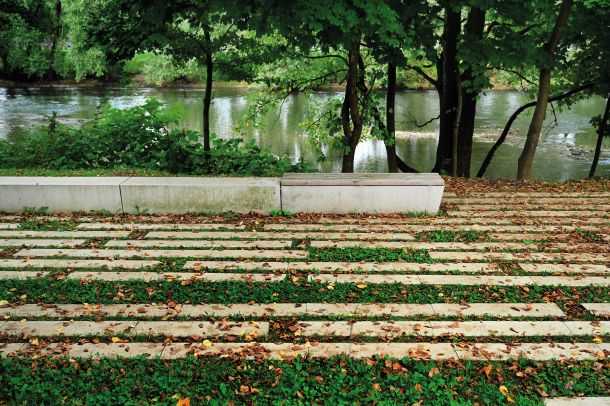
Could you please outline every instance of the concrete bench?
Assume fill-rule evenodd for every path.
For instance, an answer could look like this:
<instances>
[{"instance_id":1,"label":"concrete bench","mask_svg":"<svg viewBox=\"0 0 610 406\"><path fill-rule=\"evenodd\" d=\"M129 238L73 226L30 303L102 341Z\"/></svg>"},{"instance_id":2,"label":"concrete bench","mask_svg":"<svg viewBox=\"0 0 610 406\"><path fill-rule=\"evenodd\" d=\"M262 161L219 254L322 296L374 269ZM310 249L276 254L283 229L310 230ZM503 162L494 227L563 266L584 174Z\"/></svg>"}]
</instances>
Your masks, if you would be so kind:
<instances>
[{"instance_id":1,"label":"concrete bench","mask_svg":"<svg viewBox=\"0 0 610 406\"><path fill-rule=\"evenodd\" d=\"M124 212L133 214L143 210L150 214L161 213L173 213L182 214L190 212L214 211L218 212L227 211L246 213L251 211L267 213L271 211L280 209L280 183L278 178L228 177L132 177L120 185Z\"/></svg>"},{"instance_id":2,"label":"concrete bench","mask_svg":"<svg viewBox=\"0 0 610 406\"><path fill-rule=\"evenodd\" d=\"M340 173L316 174L298 174L285 174L281 181L281 197L283 210L295 212L342 213L360 212L369 213L414 212L436 213L439 209L444 189L444 180L437 174L432 173L412 174L382 173L364 173L346 174Z\"/></svg>"}]
</instances>

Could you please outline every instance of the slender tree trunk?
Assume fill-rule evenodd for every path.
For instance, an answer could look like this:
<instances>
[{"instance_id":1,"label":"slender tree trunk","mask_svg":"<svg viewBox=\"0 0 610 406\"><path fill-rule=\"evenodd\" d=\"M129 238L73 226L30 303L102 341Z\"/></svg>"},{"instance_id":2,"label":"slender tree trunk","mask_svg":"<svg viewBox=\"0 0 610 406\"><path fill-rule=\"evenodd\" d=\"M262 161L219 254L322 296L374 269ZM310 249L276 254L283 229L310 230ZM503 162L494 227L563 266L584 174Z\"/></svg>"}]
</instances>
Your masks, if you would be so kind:
<instances>
[{"instance_id":1,"label":"slender tree trunk","mask_svg":"<svg viewBox=\"0 0 610 406\"><path fill-rule=\"evenodd\" d=\"M458 137L458 153L457 172L456 176L465 177L470 177L470 169L471 163L473 138L477 99L479 91L474 91L470 85L467 89L462 88L462 101ZM486 10L473 7L469 12L467 21L465 27L465 41L478 41L482 39L484 31ZM462 81L471 83L474 78L472 68L468 67L462 74Z\"/></svg>"},{"instance_id":2,"label":"slender tree trunk","mask_svg":"<svg viewBox=\"0 0 610 406\"><path fill-rule=\"evenodd\" d=\"M451 159L452 149L453 127L457 110L458 98L458 90L456 72L458 64L457 57L457 45L458 39L461 29L461 15L460 11L454 11L448 5L445 9L444 25L442 37L443 52L442 73L442 94L441 98L439 138L435 164L432 172L450 172L452 167Z\"/></svg>"},{"instance_id":3,"label":"slender tree trunk","mask_svg":"<svg viewBox=\"0 0 610 406\"><path fill-rule=\"evenodd\" d=\"M348 72L346 84L345 96L341 113L344 136L344 145L342 168L342 173L350 173L354 171L354 163L355 151L360 139L362 132L363 124L359 108L358 91L359 69L358 64L360 56L360 41L358 38L350 47L348 58Z\"/></svg>"},{"instance_id":4,"label":"slender tree trunk","mask_svg":"<svg viewBox=\"0 0 610 406\"><path fill-rule=\"evenodd\" d=\"M538 92L536 106L531 120L523 150L518 161L518 179L531 179L531 170L534 158L547 108L550 89L550 85L553 57L563 29L567 22L573 0L563 0L560 9L559 13L549 40L544 46L544 50L551 62L548 66L540 70L538 86Z\"/></svg>"},{"instance_id":5,"label":"slender tree trunk","mask_svg":"<svg viewBox=\"0 0 610 406\"><path fill-rule=\"evenodd\" d=\"M206 81L205 94L203 104L203 128L204 150L207 152L211 150L210 141L210 111L212 95L213 79L213 63L211 47L211 39L209 31L205 31L204 36L208 49L206 53Z\"/></svg>"},{"instance_id":6,"label":"slender tree trunk","mask_svg":"<svg viewBox=\"0 0 610 406\"><path fill-rule=\"evenodd\" d=\"M51 39L51 47L48 64L46 78L52 79L56 77L53 67L54 63L57 45L60 36L61 30L61 21L62 5L61 0L55 0L55 17L54 26Z\"/></svg>"},{"instance_id":7,"label":"slender tree trunk","mask_svg":"<svg viewBox=\"0 0 610 406\"><path fill-rule=\"evenodd\" d=\"M393 62L389 62L388 65L387 79L388 81L387 85L386 104L386 137L384 140L387 156L388 168L389 173L394 173L398 172L396 150L395 127L395 108L396 86L396 64Z\"/></svg>"},{"instance_id":8,"label":"slender tree trunk","mask_svg":"<svg viewBox=\"0 0 610 406\"><path fill-rule=\"evenodd\" d=\"M610 97L608 97L606 105L605 110L598 128L598 137L596 145L595 153L591 168L589 174L588 178L594 178L599 159L603 140L604 135L605 136L609 113L610 107Z\"/></svg>"},{"instance_id":9,"label":"slender tree trunk","mask_svg":"<svg viewBox=\"0 0 610 406\"><path fill-rule=\"evenodd\" d=\"M536 105L536 101L532 101L521 106L513 112L506 124L500 136L489 151L484 160L476 176L477 178L483 177L496 151L504 142L508 134L513 123L520 114L527 109ZM590 83L570 90L570 91L549 98L549 102L560 100L571 96L579 92L593 87L595 84Z\"/></svg>"},{"instance_id":10,"label":"slender tree trunk","mask_svg":"<svg viewBox=\"0 0 610 406\"><path fill-rule=\"evenodd\" d=\"M456 75L457 89L457 102L456 111L454 117L454 122L452 130L451 162L451 176L457 177L458 167L458 143L459 131L462 109L462 90L461 85L460 74L459 70L456 65L455 77Z\"/></svg>"}]
</instances>

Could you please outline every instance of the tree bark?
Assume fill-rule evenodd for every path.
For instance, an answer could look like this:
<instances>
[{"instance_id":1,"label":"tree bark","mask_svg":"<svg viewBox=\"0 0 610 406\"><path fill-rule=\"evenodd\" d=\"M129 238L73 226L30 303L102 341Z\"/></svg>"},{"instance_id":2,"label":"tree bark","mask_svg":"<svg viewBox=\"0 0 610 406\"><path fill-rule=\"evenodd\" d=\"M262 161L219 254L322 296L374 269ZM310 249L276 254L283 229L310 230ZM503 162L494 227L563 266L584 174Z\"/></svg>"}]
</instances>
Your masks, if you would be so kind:
<instances>
[{"instance_id":1,"label":"tree bark","mask_svg":"<svg viewBox=\"0 0 610 406\"><path fill-rule=\"evenodd\" d=\"M360 139L362 133L363 125L362 119L359 108L358 91L359 70L358 65L360 54L360 40L358 39L352 43L349 51L348 60L348 72L346 84L345 95L341 114L344 137L344 147L342 165L342 173L350 173L354 171L354 163L355 151Z\"/></svg>"},{"instance_id":2,"label":"tree bark","mask_svg":"<svg viewBox=\"0 0 610 406\"><path fill-rule=\"evenodd\" d=\"M393 173L398 172L397 158L396 153L395 124L395 108L396 86L396 64L393 62L389 62L388 65L387 79L386 110L386 136L384 140L387 156L388 168L388 172Z\"/></svg>"},{"instance_id":3,"label":"tree bark","mask_svg":"<svg viewBox=\"0 0 610 406\"><path fill-rule=\"evenodd\" d=\"M536 101L532 101L521 106L511 115L498 139L494 144L486 156L476 176L477 178L483 177L496 151L504 142L508 134L513 123L520 114L527 109L536 105ZM595 84L590 83L578 87L559 95L549 98L549 102L560 100L571 96L579 92L593 87Z\"/></svg>"},{"instance_id":4,"label":"tree bark","mask_svg":"<svg viewBox=\"0 0 610 406\"><path fill-rule=\"evenodd\" d=\"M606 105L605 110L598 128L598 137L594 157L591 168L589 173L588 178L594 178L599 159L604 135L605 135L608 118L609 114L610 104L610 97L608 97Z\"/></svg>"},{"instance_id":5,"label":"tree bark","mask_svg":"<svg viewBox=\"0 0 610 406\"><path fill-rule=\"evenodd\" d=\"M442 94L440 98L440 120L439 137L437 149L436 161L432 172L450 172L452 167L451 159L452 149L453 127L456 116L458 101L458 91L457 78L455 73L458 67L457 54L457 45L458 39L461 29L461 15L460 11L454 11L449 5L445 9L444 25L442 37L443 48L442 57Z\"/></svg>"},{"instance_id":6,"label":"tree bark","mask_svg":"<svg viewBox=\"0 0 610 406\"><path fill-rule=\"evenodd\" d=\"M206 57L206 84L203 105L203 131L204 151L208 152L211 150L210 139L210 113L213 82L213 63L211 47L211 38L209 30L204 33L207 49L205 57Z\"/></svg>"},{"instance_id":7,"label":"tree bark","mask_svg":"<svg viewBox=\"0 0 610 406\"><path fill-rule=\"evenodd\" d=\"M544 52L549 56L549 66L542 68L539 76L537 100L535 108L526 137L525 145L518 161L518 168L517 179L530 179L532 165L534 158L547 108L550 89L550 83L553 57L563 29L567 22L573 0L563 0L561 4L559 13L549 40L544 47Z\"/></svg>"},{"instance_id":8,"label":"tree bark","mask_svg":"<svg viewBox=\"0 0 610 406\"><path fill-rule=\"evenodd\" d=\"M477 99L479 93L470 86L465 89L462 87L462 99L458 138L458 150L457 171L456 176L463 177L470 177L470 169L471 163L473 138ZM468 40L478 41L483 37L485 22L485 10L473 7L469 13L465 28L465 33ZM474 78L472 68L468 67L462 74L462 81L471 83Z\"/></svg>"},{"instance_id":9,"label":"tree bark","mask_svg":"<svg viewBox=\"0 0 610 406\"><path fill-rule=\"evenodd\" d=\"M51 47L47 69L46 75L48 79L54 79L56 76L53 67L56 52L57 44L61 31L61 21L62 5L61 0L55 0L55 17L54 26L51 39Z\"/></svg>"}]
</instances>

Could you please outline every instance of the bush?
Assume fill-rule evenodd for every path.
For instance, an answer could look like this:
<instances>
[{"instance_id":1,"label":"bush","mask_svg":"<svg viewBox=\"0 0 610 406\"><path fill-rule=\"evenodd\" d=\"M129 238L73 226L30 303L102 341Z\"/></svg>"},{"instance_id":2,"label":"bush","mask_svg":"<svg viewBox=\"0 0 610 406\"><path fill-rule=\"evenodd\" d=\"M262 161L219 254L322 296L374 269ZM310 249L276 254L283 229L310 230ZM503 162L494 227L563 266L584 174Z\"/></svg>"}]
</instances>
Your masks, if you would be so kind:
<instances>
[{"instance_id":1,"label":"bush","mask_svg":"<svg viewBox=\"0 0 610 406\"><path fill-rule=\"evenodd\" d=\"M58 123L55 114L49 117L49 125L36 128L32 131L21 131L14 141L0 140L0 168L92 169L119 169L124 168L157 170L177 174L249 176L277 176L289 171L312 171L312 167L305 163L292 164L259 147L252 141L245 143L239 138L227 140L212 139L213 149L206 154L200 141L200 132L169 127L177 124L183 112L176 106L165 107L159 100L149 99L142 105L127 109L114 109L104 103L99 107L95 118L87 122L79 129Z\"/></svg>"}]
</instances>

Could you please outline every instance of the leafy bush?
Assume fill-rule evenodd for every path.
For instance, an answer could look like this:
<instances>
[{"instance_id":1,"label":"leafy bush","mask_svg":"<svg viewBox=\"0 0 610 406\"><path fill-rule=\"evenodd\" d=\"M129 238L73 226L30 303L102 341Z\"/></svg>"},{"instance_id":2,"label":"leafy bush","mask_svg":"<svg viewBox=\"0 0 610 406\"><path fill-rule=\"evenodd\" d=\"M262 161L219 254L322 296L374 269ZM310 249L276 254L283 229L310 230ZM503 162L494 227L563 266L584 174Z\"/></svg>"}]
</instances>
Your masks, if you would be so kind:
<instances>
[{"instance_id":1,"label":"leafy bush","mask_svg":"<svg viewBox=\"0 0 610 406\"><path fill-rule=\"evenodd\" d=\"M114 109L104 103L99 107L95 118L87 122L79 129L59 123L55 115L49 117L49 125L30 131L22 131L13 142L0 139L0 168L92 169L136 168L163 171L176 174L253 176L276 176L288 171L312 171L311 167L305 163L292 164L259 147L252 141L245 143L240 139L221 140L213 137L213 150L206 153L200 141L199 132L169 127L177 124L183 112L176 106L165 107L159 100L149 99L142 105L127 109Z\"/></svg>"}]
</instances>

